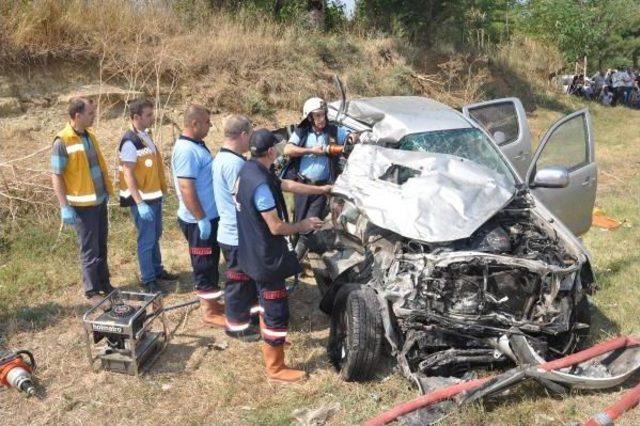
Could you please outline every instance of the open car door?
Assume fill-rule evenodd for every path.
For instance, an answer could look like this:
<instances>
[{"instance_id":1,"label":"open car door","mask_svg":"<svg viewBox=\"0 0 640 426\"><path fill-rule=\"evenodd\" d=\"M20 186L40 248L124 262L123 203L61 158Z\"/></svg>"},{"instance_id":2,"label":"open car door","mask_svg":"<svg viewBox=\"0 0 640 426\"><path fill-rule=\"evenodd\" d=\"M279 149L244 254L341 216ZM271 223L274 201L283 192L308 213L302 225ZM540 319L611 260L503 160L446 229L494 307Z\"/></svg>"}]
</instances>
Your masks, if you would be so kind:
<instances>
[{"instance_id":1,"label":"open car door","mask_svg":"<svg viewBox=\"0 0 640 426\"><path fill-rule=\"evenodd\" d=\"M597 185L597 167L595 161L594 144L589 113L586 108L573 113L559 120L546 132L534 156L526 178L526 182L537 199L541 202L576 235L580 235L586 232L590 228L592 220L592 213L595 201ZM569 179L560 187L551 187L544 182L549 171L562 172Z\"/></svg>"},{"instance_id":2,"label":"open car door","mask_svg":"<svg viewBox=\"0 0 640 426\"><path fill-rule=\"evenodd\" d=\"M532 152L531 137L523 105L518 98L504 98L485 102L468 105L462 108L463 115L477 123L481 128L485 130L496 143L523 179L529 167Z\"/></svg>"}]
</instances>

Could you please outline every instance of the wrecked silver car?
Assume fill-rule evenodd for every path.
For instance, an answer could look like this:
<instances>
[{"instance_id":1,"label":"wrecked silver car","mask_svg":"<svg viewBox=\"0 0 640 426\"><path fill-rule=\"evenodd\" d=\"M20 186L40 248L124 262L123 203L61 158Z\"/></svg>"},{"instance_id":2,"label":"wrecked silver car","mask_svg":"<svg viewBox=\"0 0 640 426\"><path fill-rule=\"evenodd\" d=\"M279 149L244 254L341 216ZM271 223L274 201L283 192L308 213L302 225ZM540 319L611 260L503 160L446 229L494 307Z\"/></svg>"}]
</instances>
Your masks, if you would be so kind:
<instances>
[{"instance_id":1,"label":"wrecked silver car","mask_svg":"<svg viewBox=\"0 0 640 426\"><path fill-rule=\"evenodd\" d=\"M563 118L546 133L535 154L520 152L530 141L521 103L513 98L476 105L460 112L429 99L416 97L381 97L331 104L330 119L361 133L360 142L350 154L333 188L327 227L315 233L309 259L322 295L320 308L332 317L328 353L332 362L346 380L367 380L374 376L385 350L393 355L402 373L422 388L422 380L429 376L460 376L473 367L523 361L533 349L540 358L551 359L572 352L588 332L591 317L586 294L594 291L595 283L587 251L576 236L589 229L595 193L595 163L588 111L582 110ZM503 108L511 106L512 113L492 114L482 108ZM509 155L532 158L525 168Z\"/></svg>"}]
</instances>

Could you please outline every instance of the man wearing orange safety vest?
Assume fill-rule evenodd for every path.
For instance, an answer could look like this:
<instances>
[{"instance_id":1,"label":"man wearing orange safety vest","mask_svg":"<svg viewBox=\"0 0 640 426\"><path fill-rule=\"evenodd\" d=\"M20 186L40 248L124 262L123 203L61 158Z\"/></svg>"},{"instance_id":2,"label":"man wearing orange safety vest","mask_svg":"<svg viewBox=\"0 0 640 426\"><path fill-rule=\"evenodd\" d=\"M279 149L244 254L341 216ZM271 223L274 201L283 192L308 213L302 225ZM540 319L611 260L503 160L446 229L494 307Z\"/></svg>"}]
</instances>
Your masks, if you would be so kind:
<instances>
[{"instance_id":1,"label":"man wearing orange safety vest","mask_svg":"<svg viewBox=\"0 0 640 426\"><path fill-rule=\"evenodd\" d=\"M71 100L68 110L70 121L56 136L53 143L51 161L53 188L61 207L61 216L63 223L73 225L77 233L82 267L84 294L94 304L101 300L100 296L110 293L113 289L110 283L107 256L108 221L107 212L108 195L114 195L105 160L101 152L95 135L90 129L95 119L95 106L91 100L80 97Z\"/></svg>"},{"instance_id":2,"label":"man wearing orange safety vest","mask_svg":"<svg viewBox=\"0 0 640 426\"><path fill-rule=\"evenodd\" d=\"M137 245L138 259L141 273L140 280L144 291L154 293L162 291L158 286L158 280L174 281L179 277L168 272L163 268L159 242L162 232L162 201L167 192L162 156L147 130L152 126L155 120L154 105L149 99L136 99L129 104L129 112L132 126L122 137L119 147L120 166L119 171L119 184L120 206L130 207L137 231Z\"/></svg>"}]
</instances>

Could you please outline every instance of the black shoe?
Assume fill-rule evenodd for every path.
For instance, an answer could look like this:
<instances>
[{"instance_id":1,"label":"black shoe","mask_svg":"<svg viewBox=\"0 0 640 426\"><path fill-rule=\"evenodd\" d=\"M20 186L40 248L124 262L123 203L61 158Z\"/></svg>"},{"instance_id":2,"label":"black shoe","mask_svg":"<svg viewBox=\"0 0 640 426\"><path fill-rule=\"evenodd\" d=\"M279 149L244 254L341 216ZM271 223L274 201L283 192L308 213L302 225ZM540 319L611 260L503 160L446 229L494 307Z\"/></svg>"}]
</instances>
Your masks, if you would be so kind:
<instances>
[{"instance_id":1,"label":"black shoe","mask_svg":"<svg viewBox=\"0 0 640 426\"><path fill-rule=\"evenodd\" d=\"M169 281L175 281L179 278L179 274L173 274L163 269L160 273L156 275L156 279L158 280Z\"/></svg>"},{"instance_id":2,"label":"black shoe","mask_svg":"<svg viewBox=\"0 0 640 426\"><path fill-rule=\"evenodd\" d=\"M255 342L261 340L261 334L259 328L250 325L247 329L240 331L235 331L225 330L226 335L233 338L240 340L244 342Z\"/></svg>"},{"instance_id":3,"label":"black shoe","mask_svg":"<svg viewBox=\"0 0 640 426\"><path fill-rule=\"evenodd\" d=\"M154 294L157 293L163 294L162 290L158 285L156 281L149 281L151 282L143 283L142 286L145 292Z\"/></svg>"}]
</instances>

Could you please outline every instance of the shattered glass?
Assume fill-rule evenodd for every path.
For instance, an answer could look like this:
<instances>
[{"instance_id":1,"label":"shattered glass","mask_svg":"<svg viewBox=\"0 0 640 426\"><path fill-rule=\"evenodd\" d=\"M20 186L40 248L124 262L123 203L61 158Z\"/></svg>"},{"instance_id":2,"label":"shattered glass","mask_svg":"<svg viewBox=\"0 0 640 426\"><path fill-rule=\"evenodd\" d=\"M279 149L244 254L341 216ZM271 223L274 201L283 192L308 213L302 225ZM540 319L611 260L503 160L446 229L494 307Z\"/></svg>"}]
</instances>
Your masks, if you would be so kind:
<instances>
[{"instance_id":1,"label":"shattered glass","mask_svg":"<svg viewBox=\"0 0 640 426\"><path fill-rule=\"evenodd\" d=\"M501 174L513 182L513 178L512 174L492 144L483 132L474 128L466 128L462 129L456 129L436 131L407 135L400 142L399 149L409 151L416 151L437 154L445 154L463 158L477 163L487 167Z\"/></svg>"}]
</instances>

